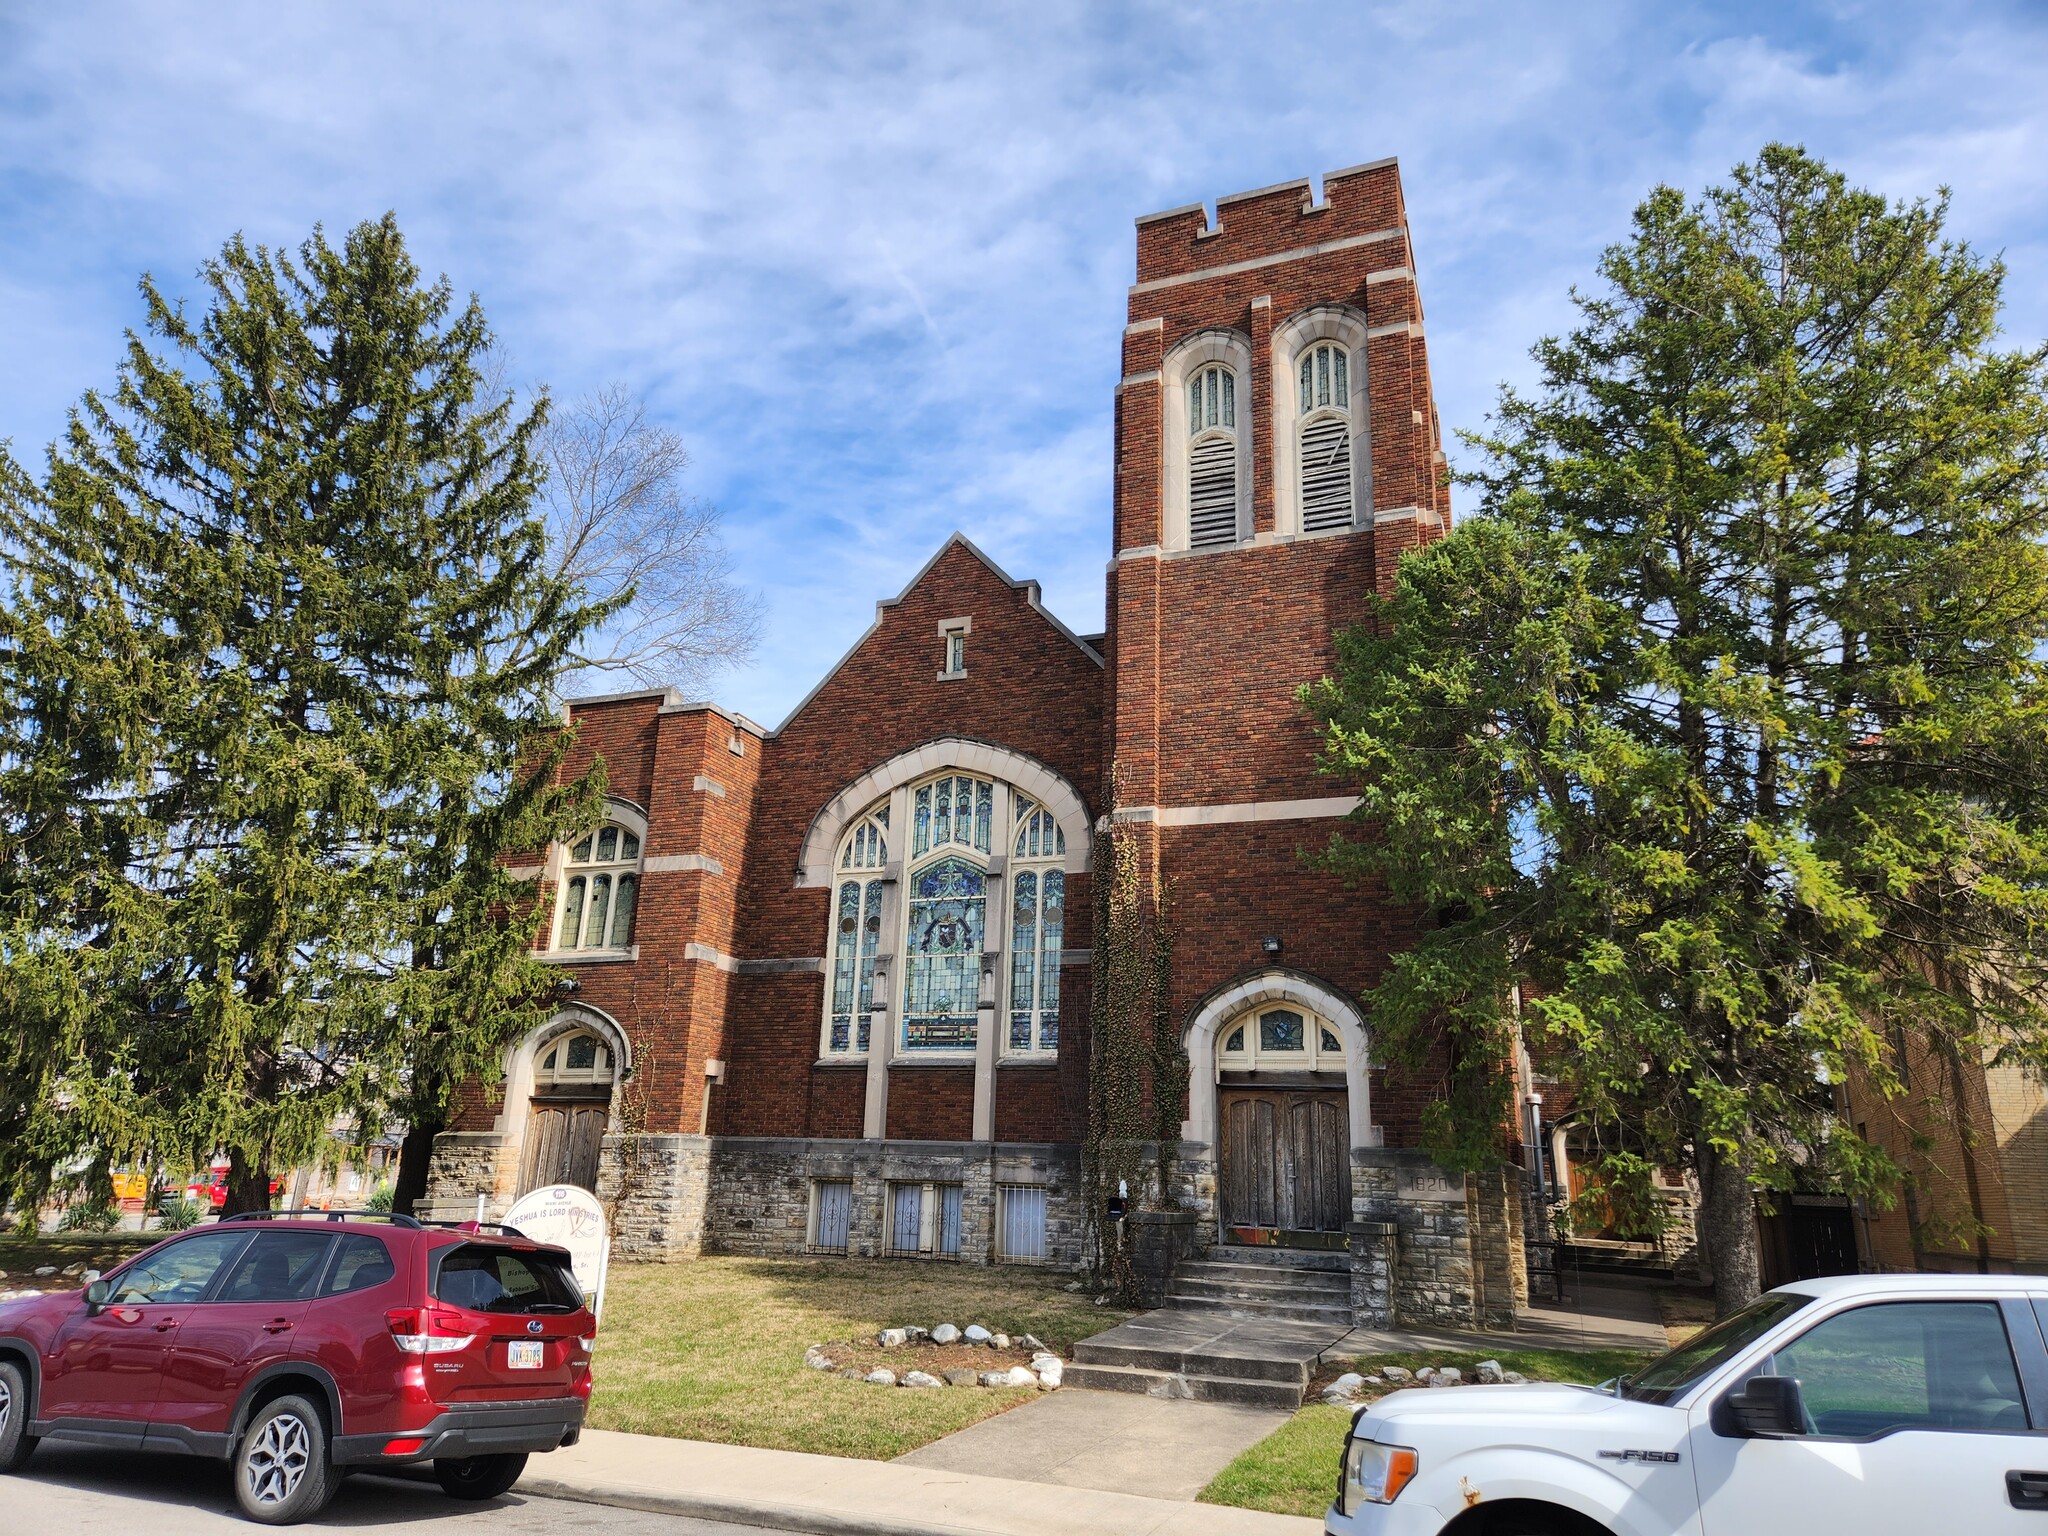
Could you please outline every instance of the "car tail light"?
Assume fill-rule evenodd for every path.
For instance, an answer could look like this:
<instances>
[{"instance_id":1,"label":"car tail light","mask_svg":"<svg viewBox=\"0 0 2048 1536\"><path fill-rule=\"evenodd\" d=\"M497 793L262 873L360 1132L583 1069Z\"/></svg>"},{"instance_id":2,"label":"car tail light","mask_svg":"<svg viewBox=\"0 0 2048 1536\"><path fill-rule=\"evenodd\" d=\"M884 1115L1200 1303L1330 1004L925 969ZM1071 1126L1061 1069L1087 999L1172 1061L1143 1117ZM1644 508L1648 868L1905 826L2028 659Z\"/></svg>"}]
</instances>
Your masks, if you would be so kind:
<instances>
[{"instance_id":1,"label":"car tail light","mask_svg":"<svg viewBox=\"0 0 2048 1536\"><path fill-rule=\"evenodd\" d=\"M585 1353L592 1352L594 1348L595 1336L580 1336L578 1342Z\"/></svg>"},{"instance_id":2,"label":"car tail light","mask_svg":"<svg viewBox=\"0 0 2048 1536\"><path fill-rule=\"evenodd\" d=\"M407 1308L387 1311L387 1325L397 1346L402 1352L419 1355L448 1353L461 1350L470 1343L474 1335L465 1329L464 1321L459 1315L420 1308Z\"/></svg>"}]
</instances>

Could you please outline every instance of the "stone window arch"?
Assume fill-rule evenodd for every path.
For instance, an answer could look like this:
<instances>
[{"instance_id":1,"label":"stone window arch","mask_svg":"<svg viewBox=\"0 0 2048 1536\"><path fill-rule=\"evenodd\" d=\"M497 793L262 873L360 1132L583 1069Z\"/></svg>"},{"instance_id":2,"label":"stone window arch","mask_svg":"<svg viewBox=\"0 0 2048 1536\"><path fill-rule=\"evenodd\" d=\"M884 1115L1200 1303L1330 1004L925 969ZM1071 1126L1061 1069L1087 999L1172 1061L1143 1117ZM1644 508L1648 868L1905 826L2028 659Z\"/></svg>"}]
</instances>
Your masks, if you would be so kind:
<instances>
[{"instance_id":1,"label":"stone window arch","mask_svg":"<svg viewBox=\"0 0 2048 1536\"><path fill-rule=\"evenodd\" d=\"M1371 476L1366 354L1367 329L1363 315L1349 306L1323 305L1306 310L1275 330L1272 343L1275 518L1277 535L1292 536L1351 532L1371 524Z\"/></svg>"},{"instance_id":2,"label":"stone window arch","mask_svg":"<svg viewBox=\"0 0 2048 1536\"><path fill-rule=\"evenodd\" d=\"M1213 329L1188 338L1170 352L1163 362L1162 482L1162 538L1165 549L1178 550L1230 546L1251 538L1252 445L1250 388L1252 356L1249 342L1239 333Z\"/></svg>"},{"instance_id":3,"label":"stone window arch","mask_svg":"<svg viewBox=\"0 0 2048 1536\"><path fill-rule=\"evenodd\" d=\"M1215 990L1197 1006L1186 1035L1190 1074L1187 1117L1182 1128L1183 1140L1215 1148L1217 1141L1219 1068L1230 1033L1240 1023L1277 1010L1296 1012L1330 1027L1341 1049L1342 1074L1347 1093L1350 1144L1354 1147L1381 1146L1381 1134L1372 1117L1370 1090L1370 1036L1363 1016L1349 995L1302 971L1266 970Z\"/></svg>"}]
</instances>

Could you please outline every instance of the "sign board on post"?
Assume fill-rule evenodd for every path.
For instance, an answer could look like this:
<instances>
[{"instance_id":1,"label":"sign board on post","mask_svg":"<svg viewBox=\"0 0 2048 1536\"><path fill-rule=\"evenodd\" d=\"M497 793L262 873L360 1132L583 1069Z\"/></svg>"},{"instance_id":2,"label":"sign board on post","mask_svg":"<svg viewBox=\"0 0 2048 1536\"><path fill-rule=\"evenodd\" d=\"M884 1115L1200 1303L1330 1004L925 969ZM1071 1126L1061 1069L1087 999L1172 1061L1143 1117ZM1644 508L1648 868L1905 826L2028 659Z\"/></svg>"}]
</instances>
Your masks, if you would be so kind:
<instances>
[{"instance_id":1,"label":"sign board on post","mask_svg":"<svg viewBox=\"0 0 2048 1536\"><path fill-rule=\"evenodd\" d=\"M574 1275L593 1313L601 1314L609 1254L607 1224L602 1207L591 1193L572 1184L540 1187L521 1197L506 1214L503 1222L537 1242L557 1245L569 1251Z\"/></svg>"}]
</instances>

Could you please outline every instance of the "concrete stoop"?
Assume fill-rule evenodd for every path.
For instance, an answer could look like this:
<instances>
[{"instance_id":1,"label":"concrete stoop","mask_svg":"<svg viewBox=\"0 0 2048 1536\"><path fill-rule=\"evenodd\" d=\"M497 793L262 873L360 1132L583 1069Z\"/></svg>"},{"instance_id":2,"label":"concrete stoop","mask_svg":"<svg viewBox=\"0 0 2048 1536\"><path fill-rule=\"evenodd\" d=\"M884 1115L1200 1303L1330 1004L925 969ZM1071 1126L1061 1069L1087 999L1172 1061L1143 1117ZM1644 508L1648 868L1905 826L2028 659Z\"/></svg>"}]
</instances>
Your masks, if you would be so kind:
<instances>
[{"instance_id":1,"label":"concrete stoop","mask_svg":"<svg viewBox=\"0 0 2048 1536\"><path fill-rule=\"evenodd\" d=\"M1220 1245L1209 1250L1207 1258L1183 1262L1176 1271L1166 1300L1169 1307L1185 1310L1211 1310L1246 1319L1266 1318L1322 1326L1349 1326L1353 1316L1349 1264L1344 1254Z\"/></svg>"},{"instance_id":2,"label":"concrete stoop","mask_svg":"<svg viewBox=\"0 0 2048 1536\"><path fill-rule=\"evenodd\" d=\"M1349 1332L1349 1319L1328 1325L1279 1317L1234 1318L1203 1307L1175 1307L1142 1315L1074 1347L1074 1362L1065 1375L1065 1386L1286 1409L1300 1407L1317 1365Z\"/></svg>"}]
</instances>

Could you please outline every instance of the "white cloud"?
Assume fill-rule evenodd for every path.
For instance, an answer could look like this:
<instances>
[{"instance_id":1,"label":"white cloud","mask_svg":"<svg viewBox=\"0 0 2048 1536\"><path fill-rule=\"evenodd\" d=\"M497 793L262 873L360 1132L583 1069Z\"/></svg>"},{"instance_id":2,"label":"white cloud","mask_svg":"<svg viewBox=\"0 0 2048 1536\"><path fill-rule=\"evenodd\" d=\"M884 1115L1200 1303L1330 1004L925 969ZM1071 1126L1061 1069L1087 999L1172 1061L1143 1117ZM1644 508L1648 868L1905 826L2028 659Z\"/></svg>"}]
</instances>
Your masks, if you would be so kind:
<instances>
[{"instance_id":1,"label":"white cloud","mask_svg":"<svg viewBox=\"0 0 2048 1536\"><path fill-rule=\"evenodd\" d=\"M768 595L771 629L761 664L721 690L737 708L776 721L956 525L1085 632L1101 626L1114 385L1135 214L1396 153L1403 161L1445 422L1476 426L1502 379L1526 377L1529 342L1570 320L1565 296L1657 179L1697 188L1772 137L1800 138L1859 178L1901 195L1955 185L1958 230L2012 260L2015 332L2042 333L2048 57L2039 13L2017 6L1954 14L1903 5L1799 9L1477 4L1093 7L1076 0L985 6L380 4L170 8L41 8L0 19L0 430L29 459L81 388L106 380L141 268L179 282L235 228L273 243L396 208L423 264L481 293L520 371L571 393L615 377L644 389L695 449L700 488L725 507L743 573Z\"/></svg>"}]
</instances>

